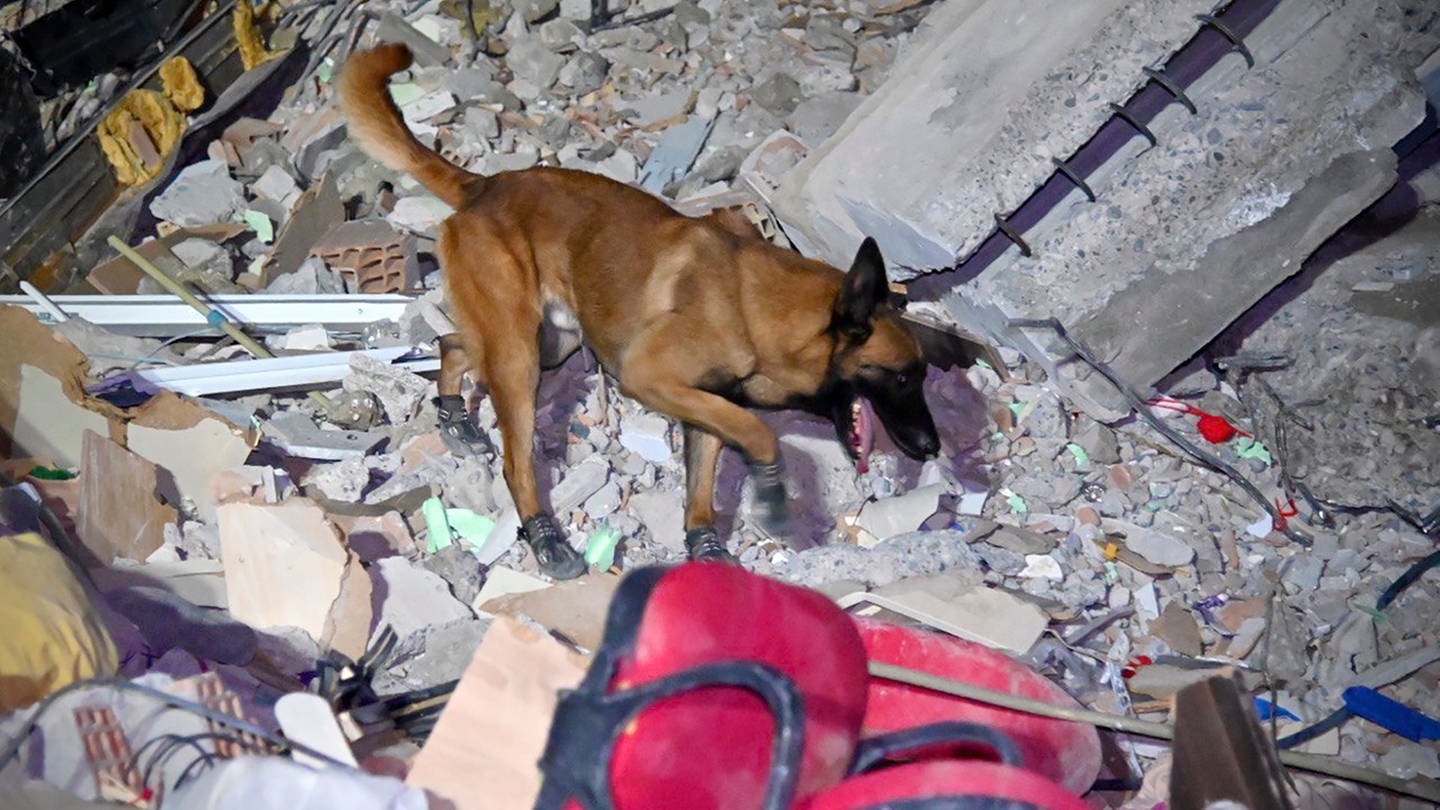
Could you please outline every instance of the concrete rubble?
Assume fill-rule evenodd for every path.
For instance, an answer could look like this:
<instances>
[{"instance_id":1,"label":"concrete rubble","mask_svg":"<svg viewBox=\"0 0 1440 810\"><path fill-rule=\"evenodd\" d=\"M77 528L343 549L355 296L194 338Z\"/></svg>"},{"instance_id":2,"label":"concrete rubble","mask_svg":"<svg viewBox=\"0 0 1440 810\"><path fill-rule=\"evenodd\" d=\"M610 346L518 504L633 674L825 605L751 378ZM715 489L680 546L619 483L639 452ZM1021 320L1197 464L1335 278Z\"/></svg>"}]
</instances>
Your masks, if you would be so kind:
<instances>
[{"instance_id":1,"label":"concrete rubble","mask_svg":"<svg viewBox=\"0 0 1440 810\"><path fill-rule=\"evenodd\" d=\"M579 549L619 534L613 564L568 584L547 582L522 544L500 453L457 456L442 438L433 360L452 325L434 240L450 209L410 179L374 165L346 136L334 99L335 53L380 40L408 42L417 62L395 79L391 94L417 136L469 170L486 173L554 164L643 186L687 214L740 206L776 241L845 266L862 234L877 237L898 281L928 298L911 306L994 340L1001 364L930 370L924 384L945 450L924 465L902 456L882 433L867 471L859 473L828 422L790 411L763 414L780 434L795 527L783 546L756 526L744 462L727 449L715 489L722 533L745 569L820 591L854 614L914 623L1006 651L1094 709L1168 723L1177 691L1227 665L1284 718L1280 736L1325 719L1360 685L1433 717L1440 714L1440 639L1427 618L1440 596L1433 570L1381 604L1385 590L1433 553L1440 492L1440 196L1433 169L1394 149L1426 116L1424 60L1440 46L1434 13L1372 2L1282 3L1247 39L1257 67L1233 54L1188 88L1199 113L1173 105L1090 179L1098 204L1077 190L1024 235L1033 256L1012 247L966 273L991 231L1093 135L1194 30L1211 3L1091 0L1038 9L991 0L615 3L615 23L591 31L589 2L530 0L468 4L281 4L318 61L275 105L217 129L148 201L140 253L195 290L294 296L405 293L399 318L251 330L276 357L263 386L182 397L139 372L257 360L210 328L166 338L134 337L0 303L0 424L4 477L73 528L123 664L113 673L176 695L221 688L253 722L273 727L281 694L319 691L338 713L343 750L378 780L362 787L374 801L425 788L449 798L478 773L521 807L538 787L526 749L467 751L475 735L542 745L557 689L574 686L596 645L617 573L685 560L682 427L620 394L582 350L542 377L536 461L558 524ZM89 801L100 797L80 756L73 719L24 709L0 719L0 751L33 718L45 740L0 767L0 793L41 782ZM1410 742L1374 723L1352 721L1300 747L1403 778L1440 778L1434 741ZM1170 768L1167 749L1117 735L1091 806L1154 808L1142 797ZM1054 317L1141 392L1150 416L1231 468L1253 489L1170 440L1050 335L1006 320ZM137 696L95 688L126 722L147 722L129 743L201 730L145 714ZM455 692L447 712L377 730L377 701L427 700ZM471 419L504 452L491 400L466 383ZM148 291L149 279L109 267L94 286L108 293ZM228 776L207 742L197 797ZM321 382L296 382L307 365L349 356ZM177 789L184 762L156 777ZM0 529L20 522L0 498Z\"/></svg>"}]
</instances>

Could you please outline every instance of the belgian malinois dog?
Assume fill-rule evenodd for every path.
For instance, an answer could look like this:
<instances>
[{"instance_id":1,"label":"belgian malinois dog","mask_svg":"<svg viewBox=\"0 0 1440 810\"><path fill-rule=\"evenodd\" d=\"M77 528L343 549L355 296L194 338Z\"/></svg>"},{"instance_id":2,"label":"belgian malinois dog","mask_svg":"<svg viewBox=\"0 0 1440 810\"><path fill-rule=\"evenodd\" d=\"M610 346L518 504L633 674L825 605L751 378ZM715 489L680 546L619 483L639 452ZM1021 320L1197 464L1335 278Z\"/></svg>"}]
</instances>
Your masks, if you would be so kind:
<instances>
[{"instance_id":1,"label":"belgian malinois dog","mask_svg":"<svg viewBox=\"0 0 1440 810\"><path fill-rule=\"evenodd\" d=\"M443 340L438 404L443 424L456 432L477 434L460 396L463 375L471 371L493 398L503 442L503 473L522 522L519 534L534 552L542 572L559 580L579 576L587 566L541 503L534 470L535 408L542 363L541 333L549 314L560 309L577 321L584 338L624 394L683 423L687 485L686 542L691 559L734 560L714 527L713 489L722 445L742 451L753 479L757 523L776 538L787 533L788 506L777 436L750 408L798 408L833 419L838 438L860 464L869 450L875 416L901 451L919 460L937 455L941 443L922 389L926 368L919 342L892 304L882 256L874 240L864 240L848 273L768 242L738 213L687 218L646 192L596 174L544 167L484 176L466 172L414 138L387 92L389 76L411 65L411 53L401 45L384 45L352 56L338 83L350 134L369 155L392 170L409 173L457 211L442 224L438 249L458 333Z\"/></svg>"}]
</instances>

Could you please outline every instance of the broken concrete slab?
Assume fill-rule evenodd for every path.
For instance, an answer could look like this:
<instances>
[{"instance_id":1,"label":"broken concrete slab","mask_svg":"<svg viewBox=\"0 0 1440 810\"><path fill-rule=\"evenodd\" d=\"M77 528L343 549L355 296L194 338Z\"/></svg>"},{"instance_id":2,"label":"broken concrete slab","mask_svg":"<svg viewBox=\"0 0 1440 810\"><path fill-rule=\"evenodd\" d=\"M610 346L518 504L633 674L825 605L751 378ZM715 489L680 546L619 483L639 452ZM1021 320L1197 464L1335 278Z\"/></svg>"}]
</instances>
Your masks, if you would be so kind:
<instances>
[{"instance_id":1,"label":"broken concrete slab","mask_svg":"<svg viewBox=\"0 0 1440 810\"><path fill-rule=\"evenodd\" d=\"M1269 290L1299 270L1302 261L1345 223L1380 197L1396 180L1396 159L1392 149L1387 147L1341 155L1259 223L1212 243L1191 269L1182 273L1152 272L1116 293L1103 309L1076 323L1071 333L1107 361L1122 378L1144 390L1197 352ZM1118 391L1096 373L1082 376L1071 394L1100 407L1099 415L1128 412L1128 405ZM1239 266L1266 268L1268 273L1250 272L1234 276L1228 272Z\"/></svg>"},{"instance_id":2,"label":"broken concrete slab","mask_svg":"<svg viewBox=\"0 0 1440 810\"><path fill-rule=\"evenodd\" d=\"M149 211L159 219L168 221L181 226L204 226L229 220L246 204L242 185L231 176L226 161L206 160L185 167L164 190L150 202Z\"/></svg>"},{"instance_id":3,"label":"broken concrete slab","mask_svg":"<svg viewBox=\"0 0 1440 810\"><path fill-rule=\"evenodd\" d=\"M341 383L346 391L361 391L373 393L379 399L387 417L392 424L402 424L412 419L431 390L431 383L424 378L402 367L395 366L361 353L355 353L350 360L350 372Z\"/></svg>"},{"instance_id":4,"label":"broken concrete slab","mask_svg":"<svg viewBox=\"0 0 1440 810\"><path fill-rule=\"evenodd\" d=\"M775 201L778 215L806 250L845 267L863 235L875 236L890 263L916 269L948 267L972 250L993 227L992 214L1015 209L1053 170L1048 157L1070 155L1109 115L1107 102L1122 102L1143 78L1141 68L1161 59L1195 31L1193 14L1209 10L1205 2L1164 3L1090 0L1044 10L982 0L941 5L927 19L924 32L895 66L890 80L860 106L830 141L819 146L788 179ZM1115 42L1142 42L1144 47L1116 48ZM1024 135L1024 149L1016 151L1016 138ZM852 171L857 164L870 168L862 174Z\"/></svg>"},{"instance_id":5,"label":"broken concrete slab","mask_svg":"<svg viewBox=\"0 0 1440 810\"><path fill-rule=\"evenodd\" d=\"M297 411L285 411L274 415L262 425L262 433L287 453L296 457L332 461L337 461L366 455L388 440L388 436L383 432L369 431L326 430L318 426L304 413Z\"/></svg>"}]
</instances>

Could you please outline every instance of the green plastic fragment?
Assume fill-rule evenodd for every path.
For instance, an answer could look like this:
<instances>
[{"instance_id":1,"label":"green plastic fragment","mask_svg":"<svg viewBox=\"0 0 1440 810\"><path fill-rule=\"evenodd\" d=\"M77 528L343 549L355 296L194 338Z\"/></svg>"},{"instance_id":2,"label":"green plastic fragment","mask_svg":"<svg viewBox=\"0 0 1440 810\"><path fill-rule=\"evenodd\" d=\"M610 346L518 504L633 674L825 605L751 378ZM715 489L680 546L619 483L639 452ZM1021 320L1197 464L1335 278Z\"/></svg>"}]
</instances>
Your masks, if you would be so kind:
<instances>
[{"instance_id":1,"label":"green plastic fragment","mask_svg":"<svg viewBox=\"0 0 1440 810\"><path fill-rule=\"evenodd\" d=\"M418 85L414 83L396 83L390 85L389 89L392 98L397 106L402 107L414 101L424 95L425 91Z\"/></svg>"},{"instance_id":2,"label":"green plastic fragment","mask_svg":"<svg viewBox=\"0 0 1440 810\"><path fill-rule=\"evenodd\" d=\"M472 510L460 508L448 508L446 512L446 517L454 536L464 541L474 550L478 550L485 542L493 531L497 522L491 518L477 513Z\"/></svg>"},{"instance_id":3,"label":"green plastic fragment","mask_svg":"<svg viewBox=\"0 0 1440 810\"><path fill-rule=\"evenodd\" d=\"M584 558L591 567L601 570L608 570L614 563L615 551L621 536L619 531L607 524L602 526L593 533L585 549Z\"/></svg>"},{"instance_id":4,"label":"green plastic fragment","mask_svg":"<svg viewBox=\"0 0 1440 810\"><path fill-rule=\"evenodd\" d=\"M77 476L75 472L67 469L42 466L36 466L27 473L27 476L42 480L50 480L59 481L75 479Z\"/></svg>"},{"instance_id":5,"label":"green plastic fragment","mask_svg":"<svg viewBox=\"0 0 1440 810\"><path fill-rule=\"evenodd\" d=\"M1236 442L1237 456L1242 459L1257 459L1268 465L1273 463L1272 456L1264 444L1250 437L1240 437Z\"/></svg>"},{"instance_id":6,"label":"green plastic fragment","mask_svg":"<svg viewBox=\"0 0 1440 810\"><path fill-rule=\"evenodd\" d=\"M447 512L442 501L437 495L426 500L422 505L422 516L425 522L427 530L427 551L432 554L437 553L452 544L454 537L454 531L449 522Z\"/></svg>"},{"instance_id":7,"label":"green plastic fragment","mask_svg":"<svg viewBox=\"0 0 1440 810\"><path fill-rule=\"evenodd\" d=\"M1008 407L1017 418L1020 418L1026 407L1026 403L1020 402L1013 402L1008 404Z\"/></svg>"},{"instance_id":8,"label":"green plastic fragment","mask_svg":"<svg viewBox=\"0 0 1440 810\"><path fill-rule=\"evenodd\" d=\"M1028 512L1028 505L1021 495L1011 493L1007 497L1007 501L1013 513L1020 514L1024 514Z\"/></svg>"},{"instance_id":9,"label":"green plastic fragment","mask_svg":"<svg viewBox=\"0 0 1440 810\"><path fill-rule=\"evenodd\" d=\"M334 66L333 59L327 58L316 68L316 76L323 84L329 84L333 76Z\"/></svg>"},{"instance_id":10,"label":"green plastic fragment","mask_svg":"<svg viewBox=\"0 0 1440 810\"><path fill-rule=\"evenodd\" d=\"M494 520L468 509L458 508L445 508L440 498L436 496L426 500L422 505L422 515L427 528L427 553L436 554L457 540L462 540L473 550L481 547L497 525Z\"/></svg>"},{"instance_id":11,"label":"green plastic fragment","mask_svg":"<svg viewBox=\"0 0 1440 810\"><path fill-rule=\"evenodd\" d=\"M1085 449L1076 443L1072 442L1066 445L1066 449L1072 454L1078 466L1083 467L1087 467L1091 464Z\"/></svg>"},{"instance_id":12,"label":"green plastic fragment","mask_svg":"<svg viewBox=\"0 0 1440 810\"><path fill-rule=\"evenodd\" d=\"M269 243L273 241L274 235L273 222L265 213L251 209L243 213L244 220L262 242Z\"/></svg>"},{"instance_id":13,"label":"green plastic fragment","mask_svg":"<svg viewBox=\"0 0 1440 810\"><path fill-rule=\"evenodd\" d=\"M983 358L976 358L974 362L978 365L982 367L994 371L993 366Z\"/></svg>"}]
</instances>

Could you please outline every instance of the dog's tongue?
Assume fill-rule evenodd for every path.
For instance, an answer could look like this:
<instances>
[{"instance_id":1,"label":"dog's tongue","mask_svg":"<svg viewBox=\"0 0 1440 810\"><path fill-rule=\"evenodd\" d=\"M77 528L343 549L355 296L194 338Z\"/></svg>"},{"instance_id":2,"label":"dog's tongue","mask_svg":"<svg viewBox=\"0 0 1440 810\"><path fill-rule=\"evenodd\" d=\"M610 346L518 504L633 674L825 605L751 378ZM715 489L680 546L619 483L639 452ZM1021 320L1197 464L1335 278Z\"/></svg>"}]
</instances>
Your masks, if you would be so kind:
<instances>
[{"instance_id":1,"label":"dog's tongue","mask_svg":"<svg viewBox=\"0 0 1440 810\"><path fill-rule=\"evenodd\" d=\"M857 445L857 468L860 473L868 472L868 457L873 447L874 433L874 413L868 401L863 397L857 397L859 407L855 415L855 432L858 440Z\"/></svg>"}]
</instances>

